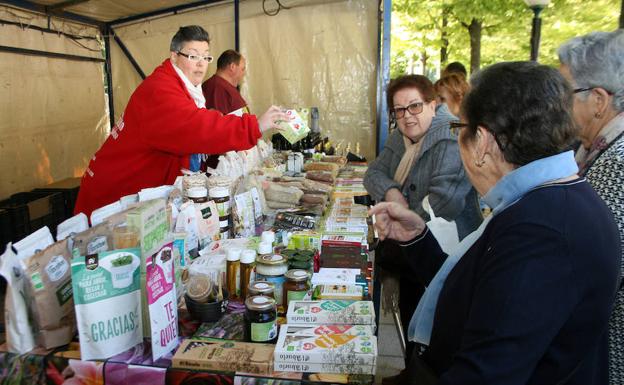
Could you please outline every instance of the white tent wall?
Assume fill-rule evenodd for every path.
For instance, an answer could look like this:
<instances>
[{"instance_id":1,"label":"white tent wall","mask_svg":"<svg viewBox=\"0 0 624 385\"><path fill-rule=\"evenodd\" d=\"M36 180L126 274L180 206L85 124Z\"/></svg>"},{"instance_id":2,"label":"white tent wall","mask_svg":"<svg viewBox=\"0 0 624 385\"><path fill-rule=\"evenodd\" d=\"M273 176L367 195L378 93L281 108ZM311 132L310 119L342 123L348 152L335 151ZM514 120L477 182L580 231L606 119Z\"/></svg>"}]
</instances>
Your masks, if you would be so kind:
<instances>
[{"instance_id":1,"label":"white tent wall","mask_svg":"<svg viewBox=\"0 0 624 385\"><path fill-rule=\"evenodd\" d=\"M247 58L247 77L241 88L241 92L248 102L253 113L262 113L272 104L290 107L306 107L315 106L319 108L322 133L344 149L350 144L353 152L359 144L362 155L373 160L375 153L377 26L378 1L364 0L321 1L304 0L281 2L291 9L281 9L277 16L270 17L263 13L261 0L248 0L241 3L240 30L242 54Z\"/></svg>"},{"instance_id":2,"label":"white tent wall","mask_svg":"<svg viewBox=\"0 0 624 385\"><path fill-rule=\"evenodd\" d=\"M107 102L104 90L104 72L103 63L0 52L0 117L0 166L3 170L0 185L0 199L20 191L27 191L70 176L81 176L89 160L105 138L109 128ZM103 58L101 41L81 39L76 42L62 35L52 34L7 24L0 24L0 45L98 58ZM12 8L0 6L0 19L47 28L47 18L33 13L19 11ZM76 35L87 36L99 36L98 29L52 18L51 28Z\"/></svg>"},{"instance_id":3,"label":"white tent wall","mask_svg":"<svg viewBox=\"0 0 624 385\"><path fill-rule=\"evenodd\" d=\"M152 73L154 69L170 56L169 46L172 38L179 28L186 25L199 25L208 31L211 40L210 49L211 54L215 57L215 61L208 66L207 77L211 76L216 70L216 59L221 52L234 48L234 8L232 3L211 6L174 15L169 15L143 21L120 27L113 27L115 32L147 76ZM114 90L114 103L115 121L121 115L131 95L140 83L141 79L115 41L111 40L111 56Z\"/></svg>"}]
</instances>

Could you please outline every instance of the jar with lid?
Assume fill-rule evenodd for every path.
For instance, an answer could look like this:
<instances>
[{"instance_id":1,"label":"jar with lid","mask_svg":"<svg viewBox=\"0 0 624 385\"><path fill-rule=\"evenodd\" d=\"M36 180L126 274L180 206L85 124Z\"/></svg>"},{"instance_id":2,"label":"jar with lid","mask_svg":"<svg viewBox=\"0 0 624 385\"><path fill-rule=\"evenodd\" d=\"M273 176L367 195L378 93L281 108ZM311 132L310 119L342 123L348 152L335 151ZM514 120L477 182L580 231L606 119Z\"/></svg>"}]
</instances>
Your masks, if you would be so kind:
<instances>
[{"instance_id":1,"label":"jar with lid","mask_svg":"<svg viewBox=\"0 0 624 385\"><path fill-rule=\"evenodd\" d=\"M276 304L274 299L263 295L252 296L246 299L245 304L246 309L245 316L245 341L254 342L266 343L275 342L277 338L277 323L276 325L277 313Z\"/></svg>"},{"instance_id":2,"label":"jar with lid","mask_svg":"<svg viewBox=\"0 0 624 385\"><path fill-rule=\"evenodd\" d=\"M273 247L271 243L269 242L260 242L258 245L258 252L259 256L269 256L273 255Z\"/></svg>"},{"instance_id":3,"label":"jar with lid","mask_svg":"<svg viewBox=\"0 0 624 385\"><path fill-rule=\"evenodd\" d=\"M230 215L230 201L229 190L224 187L212 187L209 191L210 198L215 202L219 216L219 221L227 221Z\"/></svg>"},{"instance_id":4,"label":"jar with lid","mask_svg":"<svg viewBox=\"0 0 624 385\"><path fill-rule=\"evenodd\" d=\"M274 298L274 293L275 287L271 282L265 281L253 281L255 282L250 282L248 287L247 296L249 297L257 295L261 295L269 297Z\"/></svg>"},{"instance_id":5,"label":"jar with lid","mask_svg":"<svg viewBox=\"0 0 624 385\"><path fill-rule=\"evenodd\" d=\"M310 289L310 286L308 282L309 274L306 270L298 269L290 269L285 275L285 282L283 286L283 291L284 305L287 310L289 304L293 300L302 300Z\"/></svg>"},{"instance_id":6,"label":"jar with lid","mask_svg":"<svg viewBox=\"0 0 624 385\"><path fill-rule=\"evenodd\" d=\"M266 242L272 245L272 247L275 242L275 232L269 230L267 231L263 231L261 235L261 242Z\"/></svg>"},{"instance_id":7,"label":"jar with lid","mask_svg":"<svg viewBox=\"0 0 624 385\"><path fill-rule=\"evenodd\" d=\"M287 259L283 256L276 254L271 255L259 255L256 259L256 279L271 282L275 287L274 295L276 303L278 307L283 307L283 286L285 279L284 275L288 270Z\"/></svg>"},{"instance_id":8,"label":"jar with lid","mask_svg":"<svg viewBox=\"0 0 624 385\"><path fill-rule=\"evenodd\" d=\"M190 199L195 203L204 203L208 201L208 192L206 188L204 187L190 187L187 191L187 195L189 199Z\"/></svg>"},{"instance_id":9,"label":"jar with lid","mask_svg":"<svg viewBox=\"0 0 624 385\"><path fill-rule=\"evenodd\" d=\"M256 252L251 249L246 249L242 251L240 259L240 284L241 298L245 299L248 297L247 292L249 285L254 279L254 275L253 271L255 266Z\"/></svg>"},{"instance_id":10,"label":"jar with lid","mask_svg":"<svg viewBox=\"0 0 624 385\"><path fill-rule=\"evenodd\" d=\"M241 249L228 249L226 252L226 275L227 289L231 297L238 297L240 294L240 261Z\"/></svg>"}]
</instances>

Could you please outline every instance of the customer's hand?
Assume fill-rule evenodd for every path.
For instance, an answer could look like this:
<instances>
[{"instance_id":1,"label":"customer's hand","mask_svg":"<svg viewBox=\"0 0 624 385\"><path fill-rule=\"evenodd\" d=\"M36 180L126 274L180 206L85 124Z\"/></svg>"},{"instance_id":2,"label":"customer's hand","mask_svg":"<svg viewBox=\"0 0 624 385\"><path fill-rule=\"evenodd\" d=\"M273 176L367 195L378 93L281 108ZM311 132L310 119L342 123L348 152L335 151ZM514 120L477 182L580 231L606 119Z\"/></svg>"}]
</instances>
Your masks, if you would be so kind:
<instances>
[{"instance_id":1,"label":"customer's hand","mask_svg":"<svg viewBox=\"0 0 624 385\"><path fill-rule=\"evenodd\" d=\"M288 121L292 118L281 110L278 106L271 106L262 116L258 118L259 127L261 132L263 133L270 129L274 128L279 130L278 121Z\"/></svg>"},{"instance_id":2,"label":"customer's hand","mask_svg":"<svg viewBox=\"0 0 624 385\"><path fill-rule=\"evenodd\" d=\"M399 189L395 188L391 188L386 191L386 193L384 197L384 201L389 202L395 202L407 208L409 205L405 197L401 191Z\"/></svg>"},{"instance_id":3,"label":"customer's hand","mask_svg":"<svg viewBox=\"0 0 624 385\"><path fill-rule=\"evenodd\" d=\"M383 202L376 205L369 210L369 215L375 215L375 226L378 232L380 241L388 238L396 240L400 242L406 242L411 240L422 233L426 226L424 220L417 214L409 209L395 202Z\"/></svg>"}]
</instances>

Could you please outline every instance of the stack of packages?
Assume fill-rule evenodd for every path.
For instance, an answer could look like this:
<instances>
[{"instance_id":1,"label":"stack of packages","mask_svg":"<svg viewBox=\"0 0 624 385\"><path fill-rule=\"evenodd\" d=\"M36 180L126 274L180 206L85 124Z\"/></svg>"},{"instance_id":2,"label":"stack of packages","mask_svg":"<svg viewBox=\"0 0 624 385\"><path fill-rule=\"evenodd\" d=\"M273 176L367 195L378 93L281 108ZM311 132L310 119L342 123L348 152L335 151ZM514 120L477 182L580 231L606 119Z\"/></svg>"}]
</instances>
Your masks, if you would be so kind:
<instances>
[{"instance_id":1,"label":"stack of packages","mask_svg":"<svg viewBox=\"0 0 624 385\"><path fill-rule=\"evenodd\" d=\"M363 179L367 169L367 165L358 165L350 164L342 169L336 179L335 187L333 193L333 198L354 197L369 195L363 184Z\"/></svg>"},{"instance_id":2,"label":"stack of packages","mask_svg":"<svg viewBox=\"0 0 624 385\"><path fill-rule=\"evenodd\" d=\"M324 300L317 301L290 301L287 314L287 324L281 327L274 355L274 370L279 371L312 372L350 374L374 374L377 356L377 340L374 335L375 321L372 301Z\"/></svg>"}]
</instances>

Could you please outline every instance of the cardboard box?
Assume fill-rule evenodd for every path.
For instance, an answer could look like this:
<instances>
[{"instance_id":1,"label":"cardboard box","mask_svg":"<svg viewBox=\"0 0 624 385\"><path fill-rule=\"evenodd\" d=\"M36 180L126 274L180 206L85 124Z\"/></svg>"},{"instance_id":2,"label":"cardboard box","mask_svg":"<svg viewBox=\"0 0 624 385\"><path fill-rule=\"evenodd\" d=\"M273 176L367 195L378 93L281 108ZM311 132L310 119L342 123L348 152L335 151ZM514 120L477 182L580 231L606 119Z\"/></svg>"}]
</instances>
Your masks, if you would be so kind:
<instances>
[{"instance_id":1,"label":"cardboard box","mask_svg":"<svg viewBox=\"0 0 624 385\"><path fill-rule=\"evenodd\" d=\"M377 354L377 338L373 335L329 334L307 336L288 333L288 329L282 328L279 335L274 354L274 361L282 363L317 364L333 364L346 365L375 366Z\"/></svg>"},{"instance_id":2,"label":"cardboard box","mask_svg":"<svg viewBox=\"0 0 624 385\"><path fill-rule=\"evenodd\" d=\"M330 373L345 374L362 374L375 375L375 366L368 365L344 364L318 363L306 363L284 362L278 362L277 360L274 364L274 370L284 372Z\"/></svg>"},{"instance_id":3,"label":"cardboard box","mask_svg":"<svg viewBox=\"0 0 624 385\"><path fill-rule=\"evenodd\" d=\"M281 326L281 330L285 330L284 333L297 336L316 336L332 334L341 334L353 335L374 336L374 330L372 326L368 325L314 325L292 324L285 324Z\"/></svg>"},{"instance_id":4,"label":"cardboard box","mask_svg":"<svg viewBox=\"0 0 624 385\"><path fill-rule=\"evenodd\" d=\"M273 370L273 363L274 345L267 344L236 342L224 340L217 342L190 339L184 341L180 346L173 357L172 364L172 368L182 368L196 370L211 370L233 372L237 371L255 374L269 375Z\"/></svg>"},{"instance_id":5,"label":"cardboard box","mask_svg":"<svg viewBox=\"0 0 624 385\"><path fill-rule=\"evenodd\" d=\"M315 299L329 299L352 300L363 300L363 290L362 286L354 285L340 285L322 284L318 285L314 288L313 297Z\"/></svg>"},{"instance_id":6,"label":"cardboard box","mask_svg":"<svg viewBox=\"0 0 624 385\"><path fill-rule=\"evenodd\" d=\"M288 308L287 317L287 323L291 324L349 324L354 325L358 324L367 325L375 325L375 315L372 301L325 300L318 301L291 301Z\"/></svg>"},{"instance_id":7,"label":"cardboard box","mask_svg":"<svg viewBox=\"0 0 624 385\"><path fill-rule=\"evenodd\" d=\"M137 228L140 235L140 239L142 256L141 271L145 273L145 259L157 252L164 242L169 229L166 210L166 204L164 199L154 199L156 200L147 201L143 203L137 208L127 214L127 226Z\"/></svg>"}]
</instances>

